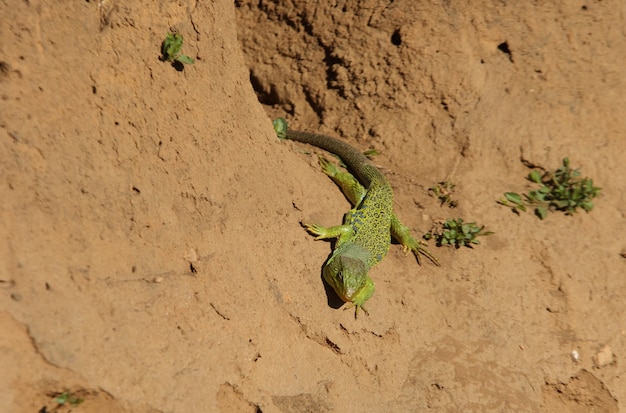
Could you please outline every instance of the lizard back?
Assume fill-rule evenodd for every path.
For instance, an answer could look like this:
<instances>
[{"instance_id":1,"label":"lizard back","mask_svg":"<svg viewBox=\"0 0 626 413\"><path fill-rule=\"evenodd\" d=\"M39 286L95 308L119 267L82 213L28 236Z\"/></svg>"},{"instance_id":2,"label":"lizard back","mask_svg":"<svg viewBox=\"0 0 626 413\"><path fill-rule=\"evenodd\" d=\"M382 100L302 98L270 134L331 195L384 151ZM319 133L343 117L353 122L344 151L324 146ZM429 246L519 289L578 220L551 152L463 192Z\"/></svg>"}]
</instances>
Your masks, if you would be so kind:
<instances>
[{"instance_id":1,"label":"lizard back","mask_svg":"<svg viewBox=\"0 0 626 413\"><path fill-rule=\"evenodd\" d=\"M286 138L313 145L339 156L367 190L363 198L346 216L346 224L351 226L354 232L353 244L361 247L367 251L369 256L366 264L369 269L382 260L388 251L391 240L390 229L393 212L393 190L385 177L366 156L351 146L337 139L328 136L298 131L288 130Z\"/></svg>"}]
</instances>

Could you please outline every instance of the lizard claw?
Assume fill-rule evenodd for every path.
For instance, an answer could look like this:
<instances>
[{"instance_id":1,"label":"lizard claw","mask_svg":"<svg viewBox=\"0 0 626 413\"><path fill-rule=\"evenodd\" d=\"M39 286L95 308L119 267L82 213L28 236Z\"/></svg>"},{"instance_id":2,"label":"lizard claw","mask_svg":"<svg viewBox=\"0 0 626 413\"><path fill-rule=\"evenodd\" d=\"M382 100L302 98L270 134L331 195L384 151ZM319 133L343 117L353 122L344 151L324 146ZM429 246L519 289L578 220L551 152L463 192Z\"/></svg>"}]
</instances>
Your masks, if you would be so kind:
<instances>
[{"instance_id":1,"label":"lizard claw","mask_svg":"<svg viewBox=\"0 0 626 413\"><path fill-rule=\"evenodd\" d=\"M323 172L328 176L332 178L334 178L336 175L342 171L335 164L330 162L329 160L322 156L319 156L318 160Z\"/></svg>"},{"instance_id":2,"label":"lizard claw","mask_svg":"<svg viewBox=\"0 0 626 413\"><path fill-rule=\"evenodd\" d=\"M436 257L426 248L421 246L418 246L417 248L413 250L415 256L416 256L418 262L421 266L420 258L420 254L425 256L427 258L434 264L437 266L440 266L440 264Z\"/></svg>"},{"instance_id":3,"label":"lizard claw","mask_svg":"<svg viewBox=\"0 0 626 413\"><path fill-rule=\"evenodd\" d=\"M355 319L358 319L359 309L360 309L364 312L366 316L369 316L369 312L367 311L363 305L358 305L354 303L350 303L350 304L344 307L344 310L355 308Z\"/></svg>"},{"instance_id":4,"label":"lizard claw","mask_svg":"<svg viewBox=\"0 0 626 413\"><path fill-rule=\"evenodd\" d=\"M335 238L328 234L328 229L320 225L303 222L300 224L311 234L315 236L314 240L321 240L331 238Z\"/></svg>"},{"instance_id":5,"label":"lizard claw","mask_svg":"<svg viewBox=\"0 0 626 413\"><path fill-rule=\"evenodd\" d=\"M403 252L406 256L411 250L415 256L419 265L421 265L421 254L427 258L434 264L437 266L440 266L440 264L436 257L425 247L427 245L421 241L416 241L415 244L411 243L411 245L407 244L403 244Z\"/></svg>"},{"instance_id":6,"label":"lizard claw","mask_svg":"<svg viewBox=\"0 0 626 413\"><path fill-rule=\"evenodd\" d=\"M320 233L320 229L319 225L303 222L301 222L301 224L306 230L308 232L313 235L314 235L316 240L322 239L322 235Z\"/></svg>"},{"instance_id":7,"label":"lizard claw","mask_svg":"<svg viewBox=\"0 0 626 413\"><path fill-rule=\"evenodd\" d=\"M345 236L351 232L352 227L348 225L341 225L333 227L326 227L316 224L301 222L301 225L312 235L316 236L316 240L328 239L339 238Z\"/></svg>"}]
</instances>

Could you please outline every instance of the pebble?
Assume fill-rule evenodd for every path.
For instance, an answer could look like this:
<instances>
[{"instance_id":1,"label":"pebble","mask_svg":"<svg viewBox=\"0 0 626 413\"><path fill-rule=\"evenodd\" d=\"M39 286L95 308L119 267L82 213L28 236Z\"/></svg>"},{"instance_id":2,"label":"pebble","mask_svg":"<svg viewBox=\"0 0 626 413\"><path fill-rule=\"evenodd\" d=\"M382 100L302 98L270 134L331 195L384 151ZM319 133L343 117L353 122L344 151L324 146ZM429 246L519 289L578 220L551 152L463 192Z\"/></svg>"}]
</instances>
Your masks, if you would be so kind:
<instances>
[{"instance_id":1,"label":"pebble","mask_svg":"<svg viewBox=\"0 0 626 413\"><path fill-rule=\"evenodd\" d=\"M614 359L614 354L611 348L607 345L605 345L595 354L594 358L594 362L597 367L603 367L613 363Z\"/></svg>"}]
</instances>

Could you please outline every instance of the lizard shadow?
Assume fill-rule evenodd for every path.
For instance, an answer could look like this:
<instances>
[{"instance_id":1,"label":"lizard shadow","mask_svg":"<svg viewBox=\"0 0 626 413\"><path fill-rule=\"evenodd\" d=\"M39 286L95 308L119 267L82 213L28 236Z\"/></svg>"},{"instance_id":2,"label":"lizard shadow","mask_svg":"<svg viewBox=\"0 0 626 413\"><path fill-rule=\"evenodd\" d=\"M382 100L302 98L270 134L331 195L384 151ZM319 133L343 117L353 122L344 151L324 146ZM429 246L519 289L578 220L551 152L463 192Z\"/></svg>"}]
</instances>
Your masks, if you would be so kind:
<instances>
[{"instance_id":1,"label":"lizard shadow","mask_svg":"<svg viewBox=\"0 0 626 413\"><path fill-rule=\"evenodd\" d=\"M320 277L323 283L327 297L327 302L328 306L334 309L338 309L342 307L345 303L337 294L333 288L324 280L322 275L320 273Z\"/></svg>"},{"instance_id":2,"label":"lizard shadow","mask_svg":"<svg viewBox=\"0 0 626 413\"><path fill-rule=\"evenodd\" d=\"M334 309L338 309L344 305L345 303L338 295L330 284L324 279L323 274L324 267L329 259L331 257L336 246L336 239L328 240L326 240L330 246L330 252L326 258L321 266L319 275L325 290L327 298L327 305ZM299 223L306 228L305 224L302 222Z\"/></svg>"}]
</instances>

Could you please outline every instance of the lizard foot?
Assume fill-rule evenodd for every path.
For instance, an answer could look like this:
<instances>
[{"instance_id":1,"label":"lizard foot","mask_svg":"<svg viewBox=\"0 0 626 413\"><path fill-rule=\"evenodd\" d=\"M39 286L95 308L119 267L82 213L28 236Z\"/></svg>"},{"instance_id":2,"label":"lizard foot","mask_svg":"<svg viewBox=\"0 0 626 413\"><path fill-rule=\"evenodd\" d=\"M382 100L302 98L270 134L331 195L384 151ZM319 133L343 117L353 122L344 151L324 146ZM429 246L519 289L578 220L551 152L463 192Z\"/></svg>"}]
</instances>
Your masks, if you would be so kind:
<instances>
[{"instance_id":1,"label":"lizard foot","mask_svg":"<svg viewBox=\"0 0 626 413\"><path fill-rule=\"evenodd\" d=\"M355 319L358 319L359 309L361 309L366 316L369 316L369 312L367 311L363 305L359 305L354 303L350 303L349 305L343 307L344 311L347 310L354 308L355 308Z\"/></svg>"},{"instance_id":2,"label":"lizard foot","mask_svg":"<svg viewBox=\"0 0 626 413\"><path fill-rule=\"evenodd\" d=\"M314 224L302 222L301 224L307 231L308 232L317 237L314 239L318 240L327 238L329 238L325 236L326 234L326 228L321 226L317 224Z\"/></svg>"},{"instance_id":3,"label":"lizard foot","mask_svg":"<svg viewBox=\"0 0 626 413\"><path fill-rule=\"evenodd\" d=\"M323 172L330 177L333 178L338 175L341 171L339 167L322 156L319 156L319 163L321 167Z\"/></svg>"},{"instance_id":4,"label":"lizard foot","mask_svg":"<svg viewBox=\"0 0 626 413\"><path fill-rule=\"evenodd\" d=\"M421 265L420 255L427 257L431 262L437 266L440 266L440 264L436 257L425 247L426 243L412 239L413 242L407 244L403 244L403 250L405 254L408 254L410 250L415 256L419 265Z\"/></svg>"},{"instance_id":5,"label":"lizard foot","mask_svg":"<svg viewBox=\"0 0 626 413\"><path fill-rule=\"evenodd\" d=\"M352 227L348 225L342 225L331 227L324 227L320 225L303 222L300 224L312 235L316 236L315 240L329 239L338 238L352 231Z\"/></svg>"},{"instance_id":6,"label":"lizard foot","mask_svg":"<svg viewBox=\"0 0 626 413\"><path fill-rule=\"evenodd\" d=\"M439 262L431 252L425 247L427 244L421 241L417 241L410 233L410 229L399 221L395 215L392 217L391 230L392 237L402 244L405 254L411 251L415 256L419 265L421 265L421 261L420 256L422 255L426 257L436 265L440 266Z\"/></svg>"}]
</instances>

